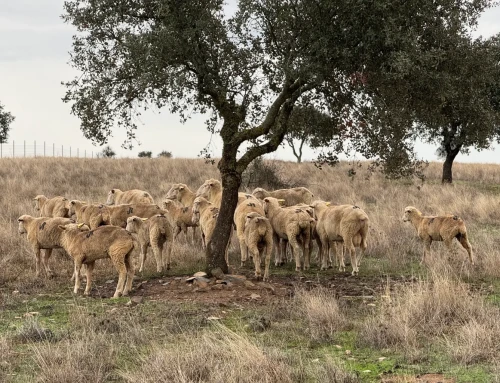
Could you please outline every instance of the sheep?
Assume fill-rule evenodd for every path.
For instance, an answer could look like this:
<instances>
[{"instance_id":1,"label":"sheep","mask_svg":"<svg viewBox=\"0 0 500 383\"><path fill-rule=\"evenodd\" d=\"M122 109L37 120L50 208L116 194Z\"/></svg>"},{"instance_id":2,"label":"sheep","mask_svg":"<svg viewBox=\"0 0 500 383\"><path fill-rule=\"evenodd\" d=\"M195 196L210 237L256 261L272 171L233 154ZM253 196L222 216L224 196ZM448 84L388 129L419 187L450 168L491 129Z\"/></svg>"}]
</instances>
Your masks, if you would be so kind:
<instances>
[{"instance_id":1,"label":"sheep","mask_svg":"<svg viewBox=\"0 0 500 383\"><path fill-rule=\"evenodd\" d=\"M196 197L203 197L213 204L215 207L220 208L222 198L222 194L223 190L221 182L217 180L213 179L209 179L204 182L198 189L196 193ZM239 192L238 195L238 204L243 202L249 199L256 199L250 194Z\"/></svg>"},{"instance_id":2,"label":"sheep","mask_svg":"<svg viewBox=\"0 0 500 383\"><path fill-rule=\"evenodd\" d=\"M265 254L265 269L263 279L266 282L269 278L269 268L272 250L273 248L273 230L269 219L256 212L253 212L246 214L245 219L244 233L245 237L244 241L250 253L252 252L255 269L255 278L261 278L261 254Z\"/></svg>"},{"instance_id":3,"label":"sheep","mask_svg":"<svg viewBox=\"0 0 500 383\"><path fill-rule=\"evenodd\" d=\"M215 226L219 211L219 209L213 206L213 204L203 197L197 197L194 201L192 209L193 214L192 219L193 224L198 224L200 227L202 238L202 247L206 250L206 245L210 242Z\"/></svg>"},{"instance_id":4,"label":"sheep","mask_svg":"<svg viewBox=\"0 0 500 383\"><path fill-rule=\"evenodd\" d=\"M51 255L53 249L61 248L60 232L56 229L60 225L65 225L74 222L74 221L68 218L58 217L53 218L45 217L36 218L29 215L23 215L18 218L19 225L18 230L19 234L27 234L27 239L34 251L35 255L36 276L39 277L40 273L40 264L42 264L46 277L52 277L53 273L49 266L48 261ZM41 250L44 249L43 256L41 256Z\"/></svg>"},{"instance_id":5,"label":"sheep","mask_svg":"<svg viewBox=\"0 0 500 383\"><path fill-rule=\"evenodd\" d=\"M193 213L191 207L183 207L181 203L180 203L175 200L168 199L162 203L163 209L168 212L172 220L173 225L175 226L174 235L174 240L177 240L178 235L181 231L185 234L187 239L187 231L188 227L192 227L193 231L192 234L193 234L192 238L194 243L197 224L193 224Z\"/></svg>"},{"instance_id":6,"label":"sheep","mask_svg":"<svg viewBox=\"0 0 500 383\"><path fill-rule=\"evenodd\" d=\"M257 198L261 200L267 197L273 197L277 199L284 199L284 206L291 206L296 205L301 203L310 205L314 196L311 191L304 187L298 187L290 189L281 189L273 191L268 191L262 188L256 188L252 194Z\"/></svg>"},{"instance_id":7,"label":"sheep","mask_svg":"<svg viewBox=\"0 0 500 383\"><path fill-rule=\"evenodd\" d=\"M311 233L311 225L313 220L308 213L299 208L291 209L285 209L281 208L280 203L277 198L267 197L264 200L264 210L267 217L270 221L274 232L274 243L276 250L276 263L281 262L284 248L281 245L281 251L278 251L279 241L280 238L288 240L291 246L295 259L296 267L296 271L301 271L300 251L299 242L301 246L304 260L304 269L308 269L310 265L309 253Z\"/></svg>"},{"instance_id":8,"label":"sheep","mask_svg":"<svg viewBox=\"0 0 500 383\"><path fill-rule=\"evenodd\" d=\"M123 191L119 189L111 189L108 193L106 204L107 205L132 204L154 204L154 201L152 197L148 192L141 190L134 189L132 190Z\"/></svg>"},{"instance_id":9,"label":"sheep","mask_svg":"<svg viewBox=\"0 0 500 383\"><path fill-rule=\"evenodd\" d=\"M265 216L264 210L261 204L250 201L249 202L241 203L236 207L233 218L235 225L236 225L237 237L239 241L241 254L241 266L244 266L248 256L248 247L246 243L245 224L248 214L253 212L257 213L262 216Z\"/></svg>"},{"instance_id":10,"label":"sheep","mask_svg":"<svg viewBox=\"0 0 500 383\"><path fill-rule=\"evenodd\" d=\"M327 261L329 252L332 246L336 246L337 259L339 263L339 270L345 270L343 252L344 248L349 252L352 268L352 275L359 274L359 262L356 255L356 247L361 247L361 259L367 247L367 237L369 225L369 220L367 215L360 207L353 205L335 205L329 206L329 203L319 200L313 202L311 206L317 219L317 231L322 243L321 270L328 269ZM339 246L336 242L343 242L343 246Z\"/></svg>"},{"instance_id":11,"label":"sheep","mask_svg":"<svg viewBox=\"0 0 500 383\"><path fill-rule=\"evenodd\" d=\"M44 195L38 195L34 197L35 205L35 210L39 212L39 217L65 217L69 218L70 216L68 213L69 208L68 203L68 199L64 197L60 196L54 197L49 199Z\"/></svg>"},{"instance_id":12,"label":"sheep","mask_svg":"<svg viewBox=\"0 0 500 383\"><path fill-rule=\"evenodd\" d=\"M179 201L184 207L191 207L196 197L196 193L195 193L185 184L180 183L178 184L173 184L167 194L166 199L175 200Z\"/></svg>"},{"instance_id":13,"label":"sheep","mask_svg":"<svg viewBox=\"0 0 500 383\"><path fill-rule=\"evenodd\" d=\"M161 273L164 268L169 271L171 258L172 242L173 237L171 224L166 216L161 213L150 218L141 218L137 216L128 217L126 227L126 231L136 234L140 247L140 265L139 272L143 272L144 263L146 258L148 247L151 246L155 257L157 268L157 272ZM163 255L163 248L166 242L166 259Z\"/></svg>"},{"instance_id":14,"label":"sheep","mask_svg":"<svg viewBox=\"0 0 500 383\"><path fill-rule=\"evenodd\" d=\"M91 231L92 230L98 227L102 224L102 212L105 206L101 204L87 204L86 202L77 200L71 200L69 203L69 215L71 216L75 215L77 223L83 223L90 227Z\"/></svg>"},{"instance_id":15,"label":"sheep","mask_svg":"<svg viewBox=\"0 0 500 383\"><path fill-rule=\"evenodd\" d=\"M426 255L430 253L430 246L433 241L443 241L448 249L451 250L452 241L455 237L467 252L470 262L474 266L474 259L471 245L468 239L466 227L464 221L459 217L455 215L433 216L423 216L421 212L416 208L412 206L408 206L404 209L403 222L411 222L417 231L418 236L424 241L424 249L421 263L425 262Z\"/></svg>"},{"instance_id":16,"label":"sheep","mask_svg":"<svg viewBox=\"0 0 500 383\"><path fill-rule=\"evenodd\" d=\"M167 213L156 204L120 204L122 205L104 206L100 211L96 212L97 216L95 219L96 221L101 220L101 224L118 226L124 228L126 227L128 218L134 215L143 218L149 218L156 214L162 214Z\"/></svg>"},{"instance_id":17,"label":"sheep","mask_svg":"<svg viewBox=\"0 0 500 383\"><path fill-rule=\"evenodd\" d=\"M70 224L68 225L59 225L58 228L61 232L61 245L74 260L74 275L75 279L74 292L76 295L80 287L80 279L79 275L82 264L86 264L86 278L87 280L84 295L89 295L92 283L92 275L96 259L111 258L112 262L119 273L119 277L116 289L113 297L126 296L131 289L134 275L134 269L132 257L132 253L134 249L134 241L131 233L122 228L113 226L103 226L88 232L82 232L78 229L77 224Z\"/></svg>"}]
</instances>

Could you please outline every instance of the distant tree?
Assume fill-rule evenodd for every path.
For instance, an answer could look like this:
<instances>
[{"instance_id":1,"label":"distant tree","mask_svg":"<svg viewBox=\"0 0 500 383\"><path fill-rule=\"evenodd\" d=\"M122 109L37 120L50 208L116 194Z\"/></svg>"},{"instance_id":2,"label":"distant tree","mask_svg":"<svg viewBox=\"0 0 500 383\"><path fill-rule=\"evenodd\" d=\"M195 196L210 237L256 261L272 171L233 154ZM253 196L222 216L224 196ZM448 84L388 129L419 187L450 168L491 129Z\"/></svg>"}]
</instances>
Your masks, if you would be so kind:
<instances>
[{"instance_id":1,"label":"distant tree","mask_svg":"<svg viewBox=\"0 0 500 383\"><path fill-rule=\"evenodd\" d=\"M172 152L168 151L164 151L166 150L163 151L158 154L158 157L168 158L172 158Z\"/></svg>"},{"instance_id":2,"label":"distant tree","mask_svg":"<svg viewBox=\"0 0 500 383\"><path fill-rule=\"evenodd\" d=\"M100 154L102 158L113 158L116 156L116 152L108 145L104 147Z\"/></svg>"},{"instance_id":3,"label":"distant tree","mask_svg":"<svg viewBox=\"0 0 500 383\"><path fill-rule=\"evenodd\" d=\"M138 153L138 157L141 158L151 158L152 156L152 151L142 151Z\"/></svg>"},{"instance_id":4,"label":"distant tree","mask_svg":"<svg viewBox=\"0 0 500 383\"><path fill-rule=\"evenodd\" d=\"M4 143L6 142L8 137L8 133L10 129L10 125L15 119L15 118L10 112L4 111L4 107L0 102L0 143Z\"/></svg>"},{"instance_id":5,"label":"distant tree","mask_svg":"<svg viewBox=\"0 0 500 383\"><path fill-rule=\"evenodd\" d=\"M116 125L126 129L129 144L135 137L138 113L150 107L160 108L165 106L185 119L197 112L209 114L208 129L222 138L222 153L218 164L223 188L222 203L212 238L206 248L207 272L218 268L228 272L225 256L243 172L255 158L274 151L281 145L290 125L289 120L295 106L310 103L345 122L340 130L334 130L330 147L333 160L340 150L353 149L369 158L397 150L412 149L407 131L412 125L406 109L397 101L398 83L420 57L433 54L433 49L446 43L450 36L469 34L482 10L491 3L487 0L422 0L418 1L382 0L375 1L357 0L238 0L236 13L225 15L224 0L134 0L122 1L98 0L66 0L64 19L76 27L70 62L82 74L67 83L66 102L70 102L73 114L79 117L84 135L98 143L105 143Z\"/></svg>"}]
</instances>

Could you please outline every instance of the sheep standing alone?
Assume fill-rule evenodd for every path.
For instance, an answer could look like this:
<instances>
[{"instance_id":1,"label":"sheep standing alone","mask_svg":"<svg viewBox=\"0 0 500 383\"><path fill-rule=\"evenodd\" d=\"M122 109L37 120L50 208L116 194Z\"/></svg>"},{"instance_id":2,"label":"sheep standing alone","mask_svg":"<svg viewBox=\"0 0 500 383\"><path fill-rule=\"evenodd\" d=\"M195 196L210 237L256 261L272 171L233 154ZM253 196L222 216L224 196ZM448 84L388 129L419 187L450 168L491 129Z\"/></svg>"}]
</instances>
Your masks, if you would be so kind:
<instances>
[{"instance_id":1,"label":"sheep standing alone","mask_svg":"<svg viewBox=\"0 0 500 383\"><path fill-rule=\"evenodd\" d=\"M263 279L265 282L269 277L269 268L273 244L273 231L270 220L256 212L250 212L245 217L246 220L244 229L245 243L248 248L249 252L253 255L253 259L255 268L255 277L260 278L261 276L261 255L265 255L265 269Z\"/></svg>"},{"instance_id":2,"label":"sheep standing alone","mask_svg":"<svg viewBox=\"0 0 500 383\"><path fill-rule=\"evenodd\" d=\"M132 190L123 191L119 189L111 189L108 193L106 204L107 205L132 204L154 204L154 201L152 197L148 192L141 190L134 189Z\"/></svg>"},{"instance_id":3,"label":"sheep standing alone","mask_svg":"<svg viewBox=\"0 0 500 383\"><path fill-rule=\"evenodd\" d=\"M311 206L317 219L316 229L322 243L321 270L328 268L328 253L333 246L336 246L336 252L340 270L345 270L344 258L343 253L344 248L349 252L352 268L352 275L359 273L359 262L356 255L356 247L361 247L361 258L367 247L367 237L369 225L369 220L367 215L360 207L353 205L339 205L329 206L329 204L323 201L315 201ZM339 246L336 242L343 242L343 246Z\"/></svg>"},{"instance_id":4,"label":"sheep standing alone","mask_svg":"<svg viewBox=\"0 0 500 383\"><path fill-rule=\"evenodd\" d=\"M421 212L413 206L409 206L404 209L403 222L411 222L417 231L418 236L424 241L424 249L421 263L425 262L426 255L430 253L430 246L433 241L443 241L448 249L451 250L452 242L455 237L467 252L472 265L474 265L474 261L471 244L468 240L466 227L464 221L459 217L454 215L438 216L423 216Z\"/></svg>"},{"instance_id":5,"label":"sheep standing alone","mask_svg":"<svg viewBox=\"0 0 500 383\"><path fill-rule=\"evenodd\" d=\"M185 184L180 183L178 184L173 184L167 193L166 199L175 200L181 203L185 207L191 207L196 197L196 193L195 193Z\"/></svg>"},{"instance_id":6,"label":"sheep standing alone","mask_svg":"<svg viewBox=\"0 0 500 383\"><path fill-rule=\"evenodd\" d=\"M27 234L27 239L34 251L35 257L36 276L40 276L40 264L42 264L46 277L52 277L53 273L49 266L48 261L52 253L52 249L61 248L61 234L57 227L60 225L65 225L74 222L68 218L57 217L53 218L44 217L36 218L29 215L23 215L18 218L19 225L18 230L19 234ZM43 250L43 258L41 255L41 250Z\"/></svg>"},{"instance_id":7,"label":"sheep standing alone","mask_svg":"<svg viewBox=\"0 0 500 383\"><path fill-rule=\"evenodd\" d=\"M132 257L132 253L134 249L134 241L131 234L123 228L112 226L103 226L88 232L81 232L78 228L78 224L71 224L64 226L61 225L57 227L61 232L61 245L74 260L74 274L75 280L74 293L77 294L80 287L80 271L82 264L86 264L86 286L84 294L89 296L91 288L93 271L96 260L110 257L119 274L119 277L114 297L118 297L121 295L128 295L131 288L134 274L134 269Z\"/></svg>"},{"instance_id":8,"label":"sheep standing alone","mask_svg":"<svg viewBox=\"0 0 500 383\"><path fill-rule=\"evenodd\" d=\"M260 200L262 200L267 197L272 197L278 199L284 199L284 206L292 206L300 204L311 204L312 200L314 196L311 191L304 187L295 187L297 188L285 189L281 189L273 191L268 191L262 188L257 188L253 191L253 195Z\"/></svg>"},{"instance_id":9,"label":"sheep standing alone","mask_svg":"<svg viewBox=\"0 0 500 383\"><path fill-rule=\"evenodd\" d=\"M246 242L246 238L245 225L247 219L247 215L253 212L257 213L262 216L265 216L264 209L260 203L250 201L248 202L240 203L235 210L233 219L236 226L237 237L239 241L241 254L241 266L243 266L246 261L248 257L248 246Z\"/></svg>"},{"instance_id":10,"label":"sheep standing alone","mask_svg":"<svg viewBox=\"0 0 500 383\"><path fill-rule=\"evenodd\" d=\"M292 252L295 258L296 268L296 272L301 270L300 250L302 250L304 261L304 269L309 269L310 265L310 251L311 225L313 220L308 213L299 208L293 209L285 209L281 207L278 199L271 197L266 197L264 200L264 210L271 223L275 235L273 235L276 252L275 258L277 263L281 263L283 257L284 245L279 246L280 238L288 241L292 248Z\"/></svg>"},{"instance_id":11,"label":"sheep standing alone","mask_svg":"<svg viewBox=\"0 0 500 383\"><path fill-rule=\"evenodd\" d=\"M193 216L192 207L183 207L181 203L174 200L168 199L162 203L163 209L168 212L173 224L175 228L174 233L174 240L177 240L178 234L182 231L185 235L187 240L187 231L188 227L192 227L192 239L194 244L195 238L196 228L198 224L193 223Z\"/></svg>"},{"instance_id":12,"label":"sheep standing alone","mask_svg":"<svg viewBox=\"0 0 500 383\"><path fill-rule=\"evenodd\" d=\"M162 273L163 269L170 270L171 255L173 235L172 234L172 228L167 217L161 213L148 219L135 216L129 217L127 220L126 231L136 234L140 247L140 265L139 272L143 272L144 263L146 258L148 247L152 247L157 267L157 272ZM166 257L163 257L163 248L166 244Z\"/></svg>"},{"instance_id":13,"label":"sheep standing alone","mask_svg":"<svg viewBox=\"0 0 500 383\"><path fill-rule=\"evenodd\" d=\"M65 197L59 196L48 199L45 195L38 195L34 198L35 204L35 210L39 211L39 217L70 217L68 212L69 208L69 201Z\"/></svg>"}]
</instances>

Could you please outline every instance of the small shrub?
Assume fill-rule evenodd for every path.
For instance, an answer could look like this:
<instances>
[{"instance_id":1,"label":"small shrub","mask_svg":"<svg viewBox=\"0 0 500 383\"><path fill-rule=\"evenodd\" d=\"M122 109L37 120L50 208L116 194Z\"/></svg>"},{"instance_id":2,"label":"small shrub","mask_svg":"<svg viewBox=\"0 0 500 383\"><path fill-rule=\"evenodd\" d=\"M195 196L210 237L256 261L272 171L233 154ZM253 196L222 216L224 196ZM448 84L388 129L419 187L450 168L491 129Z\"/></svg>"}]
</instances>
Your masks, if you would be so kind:
<instances>
[{"instance_id":1,"label":"small shrub","mask_svg":"<svg viewBox=\"0 0 500 383\"><path fill-rule=\"evenodd\" d=\"M138 157L141 158L152 158L152 151L142 151L138 153Z\"/></svg>"},{"instance_id":2,"label":"small shrub","mask_svg":"<svg viewBox=\"0 0 500 383\"><path fill-rule=\"evenodd\" d=\"M112 158L116 157L116 152L108 145L109 146L105 146L101 152L100 155L102 158Z\"/></svg>"},{"instance_id":3,"label":"small shrub","mask_svg":"<svg viewBox=\"0 0 500 383\"><path fill-rule=\"evenodd\" d=\"M285 188L290 188L292 185L285 179L284 174L285 172L279 162L275 161L265 161L262 157L258 157L254 159L243 173L242 178L242 186L247 189L253 189L257 187L262 187L266 189L273 190Z\"/></svg>"},{"instance_id":4,"label":"small shrub","mask_svg":"<svg viewBox=\"0 0 500 383\"><path fill-rule=\"evenodd\" d=\"M171 158L173 157L172 152L168 151L163 150L165 151L160 152L157 157L162 158Z\"/></svg>"}]
</instances>

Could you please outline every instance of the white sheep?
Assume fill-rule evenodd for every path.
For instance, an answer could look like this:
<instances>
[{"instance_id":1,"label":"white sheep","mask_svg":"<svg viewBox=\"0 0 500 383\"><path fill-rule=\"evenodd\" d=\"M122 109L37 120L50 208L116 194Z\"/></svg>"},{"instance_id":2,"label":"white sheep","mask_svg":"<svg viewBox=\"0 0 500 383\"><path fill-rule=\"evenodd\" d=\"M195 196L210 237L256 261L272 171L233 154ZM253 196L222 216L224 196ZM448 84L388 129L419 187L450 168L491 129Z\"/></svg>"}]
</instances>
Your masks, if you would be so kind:
<instances>
[{"instance_id":1,"label":"white sheep","mask_svg":"<svg viewBox=\"0 0 500 383\"><path fill-rule=\"evenodd\" d=\"M67 198L60 196L54 197L49 199L44 195L38 195L34 198L35 206L35 210L39 212L39 217L71 217L68 213L69 207L69 202Z\"/></svg>"},{"instance_id":2,"label":"white sheep","mask_svg":"<svg viewBox=\"0 0 500 383\"><path fill-rule=\"evenodd\" d=\"M255 277L260 278L261 276L261 255L265 255L265 269L263 279L265 281L269 279L269 268L272 250L273 248L273 231L270 220L256 212L253 212L246 214L245 219L246 219L244 228L245 242L249 252L253 255L253 259L255 268Z\"/></svg>"},{"instance_id":3,"label":"white sheep","mask_svg":"<svg viewBox=\"0 0 500 383\"><path fill-rule=\"evenodd\" d=\"M115 188L110 190L107 197L106 205L131 204L154 204L154 201L150 193L145 191L136 189L124 191Z\"/></svg>"}]
</instances>

